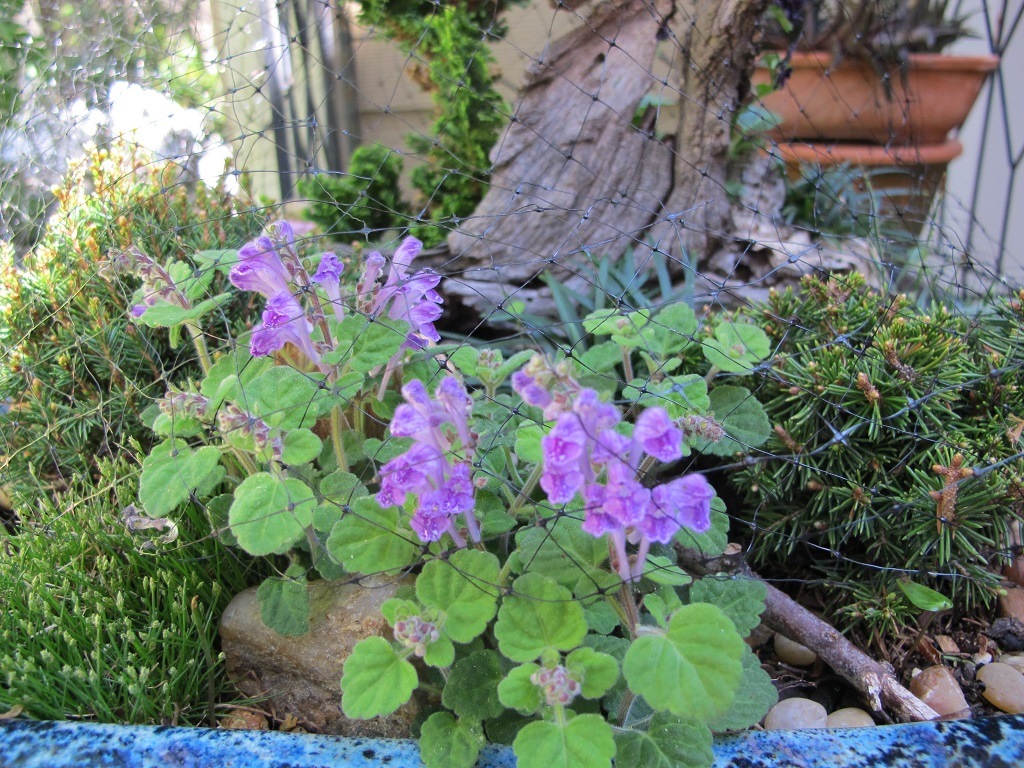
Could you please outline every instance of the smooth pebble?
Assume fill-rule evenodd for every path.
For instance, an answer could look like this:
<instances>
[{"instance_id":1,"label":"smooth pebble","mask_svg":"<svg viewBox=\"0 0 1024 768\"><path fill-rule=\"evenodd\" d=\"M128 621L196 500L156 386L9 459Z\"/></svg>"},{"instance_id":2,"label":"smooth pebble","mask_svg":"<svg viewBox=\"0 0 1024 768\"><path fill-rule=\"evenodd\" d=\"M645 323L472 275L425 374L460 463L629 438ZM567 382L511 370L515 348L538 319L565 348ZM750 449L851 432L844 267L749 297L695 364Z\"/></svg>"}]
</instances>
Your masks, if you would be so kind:
<instances>
[{"instance_id":1,"label":"smooth pebble","mask_svg":"<svg viewBox=\"0 0 1024 768\"><path fill-rule=\"evenodd\" d=\"M923 670L910 681L909 690L924 703L928 705L940 715L948 715L961 712L969 708L960 686L950 669L942 665L936 665Z\"/></svg>"},{"instance_id":2,"label":"smooth pebble","mask_svg":"<svg viewBox=\"0 0 1024 768\"><path fill-rule=\"evenodd\" d=\"M770 710L764 721L764 729L769 730L792 730L818 728L826 728L827 712L821 704L806 698L795 697L781 701Z\"/></svg>"},{"instance_id":3,"label":"smooth pebble","mask_svg":"<svg viewBox=\"0 0 1024 768\"><path fill-rule=\"evenodd\" d=\"M813 651L781 634L776 633L774 640L774 649L780 661L796 666L808 666L814 663L818 657Z\"/></svg>"},{"instance_id":4,"label":"smooth pebble","mask_svg":"<svg viewBox=\"0 0 1024 768\"><path fill-rule=\"evenodd\" d=\"M1024 673L1024 654L1018 653L1013 654L1002 654L999 659L1000 663L1004 663L1009 665L1021 672Z\"/></svg>"},{"instance_id":5,"label":"smooth pebble","mask_svg":"<svg viewBox=\"0 0 1024 768\"><path fill-rule=\"evenodd\" d=\"M976 679L986 685L982 695L988 702L1005 712L1013 714L1024 714L1024 674L1008 664L995 662L979 668L976 674Z\"/></svg>"},{"instance_id":6,"label":"smooth pebble","mask_svg":"<svg viewBox=\"0 0 1024 768\"><path fill-rule=\"evenodd\" d=\"M875 722L869 713L857 707L849 707L835 711L828 715L826 722L827 728L848 728L867 727L874 726Z\"/></svg>"}]
</instances>

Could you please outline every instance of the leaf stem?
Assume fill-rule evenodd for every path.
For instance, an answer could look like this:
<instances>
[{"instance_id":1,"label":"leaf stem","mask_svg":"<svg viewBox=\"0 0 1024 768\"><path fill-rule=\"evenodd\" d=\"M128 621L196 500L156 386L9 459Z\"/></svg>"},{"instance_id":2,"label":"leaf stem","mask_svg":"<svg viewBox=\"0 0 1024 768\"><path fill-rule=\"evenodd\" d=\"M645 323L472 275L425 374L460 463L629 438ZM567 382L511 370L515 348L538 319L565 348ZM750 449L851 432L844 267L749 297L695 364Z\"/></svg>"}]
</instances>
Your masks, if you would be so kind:
<instances>
[{"instance_id":1,"label":"leaf stem","mask_svg":"<svg viewBox=\"0 0 1024 768\"><path fill-rule=\"evenodd\" d=\"M349 467L346 454L343 443L343 435L342 435L345 419L344 413L339 405L335 405L332 409L331 414L331 434L334 453L339 469L344 472L349 472Z\"/></svg>"},{"instance_id":2,"label":"leaf stem","mask_svg":"<svg viewBox=\"0 0 1024 768\"><path fill-rule=\"evenodd\" d=\"M521 489L517 497L511 506L508 511L509 515L514 517L517 511L528 502L540 479L543 472L543 463L539 462L534 467Z\"/></svg>"},{"instance_id":3,"label":"leaf stem","mask_svg":"<svg viewBox=\"0 0 1024 768\"><path fill-rule=\"evenodd\" d=\"M184 321L184 325L196 350L200 365L202 369L204 376L208 374L213 364L201 329L193 321Z\"/></svg>"}]
</instances>

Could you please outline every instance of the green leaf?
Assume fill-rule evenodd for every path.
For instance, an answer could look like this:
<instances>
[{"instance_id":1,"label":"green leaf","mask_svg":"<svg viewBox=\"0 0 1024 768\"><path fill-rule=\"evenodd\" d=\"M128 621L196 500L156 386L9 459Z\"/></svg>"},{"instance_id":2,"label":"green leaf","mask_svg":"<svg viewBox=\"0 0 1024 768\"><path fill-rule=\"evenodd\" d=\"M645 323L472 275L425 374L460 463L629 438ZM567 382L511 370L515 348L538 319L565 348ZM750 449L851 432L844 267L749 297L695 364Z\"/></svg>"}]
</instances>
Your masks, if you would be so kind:
<instances>
[{"instance_id":1,"label":"green leaf","mask_svg":"<svg viewBox=\"0 0 1024 768\"><path fill-rule=\"evenodd\" d=\"M615 739L617 750L616 763L625 766L642 766L646 768L705 768L713 764L712 733L706 726L698 722L683 719L667 713L657 713L652 716L648 732L629 731L616 734Z\"/></svg>"},{"instance_id":2,"label":"green leaf","mask_svg":"<svg viewBox=\"0 0 1024 768\"><path fill-rule=\"evenodd\" d=\"M218 538L220 542L227 546L237 546L237 541L229 528L229 510L234 498L233 493L225 493L216 496L206 502L204 506L210 522L212 535Z\"/></svg>"},{"instance_id":3,"label":"green leaf","mask_svg":"<svg viewBox=\"0 0 1024 768\"><path fill-rule=\"evenodd\" d=\"M337 344L336 349L323 356L323 362L330 365L341 365L343 369L359 372L368 372L389 362L399 351L407 336L409 329L408 323L387 318L378 318L373 320L357 315L350 315L339 323L332 318L328 321Z\"/></svg>"},{"instance_id":4,"label":"green leaf","mask_svg":"<svg viewBox=\"0 0 1024 768\"><path fill-rule=\"evenodd\" d=\"M479 352L476 348L469 345L463 345L450 354L449 359L464 376L475 376L477 372L477 361L479 356Z\"/></svg>"},{"instance_id":5,"label":"green leaf","mask_svg":"<svg viewBox=\"0 0 1024 768\"><path fill-rule=\"evenodd\" d=\"M447 636L442 634L437 640L427 644L423 660L429 666L440 668L450 667L455 659L455 648L453 643Z\"/></svg>"},{"instance_id":6,"label":"green leaf","mask_svg":"<svg viewBox=\"0 0 1024 768\"><path fill-rule=\"evenodd\" d=\"M513 743L513 750L517 758L517 768L609 768L616 752L616 748L611 727L601 716L593 714L584 714L573 718L563 725L545 721L532 722L523 728Z\"/></svg>"},{"instance_id":7,"label":"green leaf","mask_svg":"<svg viewBox=\"0 0 1024 768\"><path fill-rule=\"evenodd\" d=\"M245 404L242 394L243 387L274 365L270 357L254 358L241 348L232 353L228 353L216 361L207 374L200 388L200 393L209 399L208 412L213 414L227 399Z\"/></svg>"},{"instance_id":8,"label":"green leaf","mask_svg":"<svg viewBox=\"0 0 1024 768\"><path fill-rule=\"evenodd\" d=\"M530 527L521 529L516 535L516 541L518 557L526 573L541 573L554 579L563 586L574 587L583 575L594 572L595 581L600 581L599 568L608 558L608 546L605 538L596 538L582 531L582 522L568 517L561 517L548 523L548 528Z\"/></svg>"},{"instance_id":9,"label":"green leaf","mask_svg":"<svg viewBox=\"0 0 1024 768\"><path fill-rule=\"evenodd\" d=\"M368 496L369 492L358 477L352 473L338 470L328 475L321 480L319 488L321 494L332 502L339 505L350 504L356 499Z\"/></svg>"},{"instance_id":10,"label":"green leaf","mask_svg":"<svg viewBox=\"0 0 1024 768\"><path fill-rule=\"evenodd\" d=\"M341 683L343 712L348 718L365 719L391 714L409 700L418 683L416 668L399 653L383 637L369 637L358 642L344 664Z\"/></svg>"},{"instance_id":11,"label":"green leaf","mask_svg":"<svg viewBox=\"0 0 1024 768\"><path fill-rule=\"evenodd\" d=\"M293 466L311 462L319 456L324 444L317 435L308 429L295 429L287 432L284 437L284 448L281 461L285 464Z\"/></svg>"},{"instance_id":12,"label":"green leaf","mask_svg":"<svg viewBox=\"0 0 1024 768\"><path fill-rule=\"evenodd\" d=\"M435 712L423 723L419 742L420 756L427 768L472 768L476 763L480 749L485 742L483 729L478 719L456 719L446 712Z\"/></svg>"},{"instance_id":13,"label":"green leaf","mask_svg":"<svg viewBox=\"0 0 1024 768\"><path fill-rule=\"evenodd\" d=\"M460 717L466 718L485 719L499 716L506 707L498 697L498 685L503 679L499 656L496 652L489 650L481 650L473 653L457 662L449 674L442 695L442 704L453 711Z\"/></svg>"},{"instance_id":14,"label":"green leaf","mask_svg":"<svg viewBox=\"0 0 1024 768\"><path fill-rule=\"evenodd\" d=\"M308 590L304 579L295 579L269 578L264 580L257 591L263 623L281 635L290 636L304 635L308 630L309 606Z\"/></svg>"},{"instance_id":15,"label":"green leaf","mask_svg":"<svg viewBox=\"0 0 1024 768\"><path fill-rule=\"evenodd\" d=\"M311 374L304 374L288 366L275 366L268 369L246 386L245 394L250 400L250 407L241 402L242 407L252 410L270 425L288 429L312 426L318 418L329 410L331 406L327 391L319 388L320 381Z\"/></svg>"},{"instance_id":16,"label":"green leaf","mask_svg":"<svg viewBox=\"0 0 1024 768\"><path fill-rule=\"evenodd\" d=\"M742 637L747 637L760 623L760 617L764 610L767 593L766 585L760 580L741 578L733 578L721 575L704 577L693 584L690 590L690 603L710 603L721 609L730 619Z\"/></svg>"},{"instance_id":17,"label":"green leaf","mask_svg":"<svg viewBox=\"0 0 1024 768\"><path fill-rule=\"evenodd\" d=\"M762 669L760 661L748 646L741 660L743 671L742 678L738 689L741 693L735 697L727 711L721 715L707 720L707 726L714 732L737 731L749 728L761 721L767 713L778 702L778 692L769 674Z\"/></svg>"},{"instance_id":18,"label":"green leaf","mask_svg":"<svg viewBox=\"0 0 1024 768\"><path fill-rule=\"evenodd\" d=\"M516 519L508 513L508 504L499 497L488 491L482 490L477 492L474 513L480 526L481 534L485 540L506 532L515 527ZM500 456L501 452L493 452L493 455Z\"/></svg>"},{"instance_id":19,"label":"green leaf","mask_svg":"<svg viewBox=\"0 0 1024 768\"><path fill-rule=\"evenodd\" d=\"M601 309L591 313L583 319L583 326L587 332L597 336L610 335L613 342L621 347L630 348L638 346L642 343L640 331L648 322L652 311L648 309L642 309L631 312L621 312L617 309Z\"/></svg>"},{"instance_id":20,"label":"green leaf","mask_svg":"<svg viewBox=\"0 0 1024 768\"><path fill-rule=\"evenodd\" d=\"M952 608L953 604L947 597L932 589L923 585L908 581L899 581L898 586L910 602L916 607L924 611L944 611Z\"/></svg>"},{"instance_id":21,"label":"green leaf","mask_svg":"<svg viewBox=\"0 0 1024 768\"><path fill-rule=\"evenodd\" d=\"M547 650L568 651L579 645L586 633L587 627L582 608L567 589L548 577L533 572L518 578L513 585L515 596L504 598L494 630L501 652L512 661L523 662L535 660Z\"/></svg>"},{"instance_id":22,"label":"green leaf","mask_svg":"<svg viewBox=\"0 0 1024 768\"><path fill-rule=\"evenodd\" d=\"M441 627L443 632L455 642L467 643L482 633L496 613L500 564L493 554L477 550L464 549L454 553L448 561L433 560L425 564L416 582L417 597L424 606L437 609L444 617Z\"/></svg>"},{"instance_id":23,"label":"green leaf","mask_svg":"<svg viewBox=\"0 0 1024 768\"><path fill-rule=\"evenodd\" d=\"M190 310L179 305L160 300L155 304L148 307L138 320L146 326L156 328L169 328L178 325L189 318Z\"/></svg>"},{"instance_id":24,"label":"green leaf","mask_svg":"<svg viewBox=\"0 0 1024 768\"><path fill-rule=\"evenodd\" d=\"M206 446L193 451L183 439L166 440L155 446L143 462L139 488L139 499L149 517L165 517L190 499L191 495L202 496L209 494L225 475L225 470L220 464L220 451L216 447Z\"/></svg>"},{"instance_id":25,"label":"green leaf","mask_svg":"<svg viewBox=\"0 0 1024 768\"><path fill-rule=\"evenodd\" d=\"M281 479L267 473L260 473L246 478L235 492L235 499L229 511L229 524L240 546L251 555L266 555L285 552L304 537L304 529L311 524L316 501L311 489L298 479Z\"/></svg>"},{"instance_id":26,"label":"green leaf","mask_svg":"<svg viewBox=\"0 0 1024 768\"><path fill-rule=\"evenodd\" d=\"M614 657L597 651L589 647L581 647L571 652L566 659L565 665L571 676L581 683L581 695L585 698L593 699L602 697L619 679L619 664Z\"/></svg>"},{"instance_id":27,"label":"green leaf","mask_svg":"<svg viewBox=\"0 0 1024 768\"><path fill-rule=\"evenodd\" d=\"M666 557L661 556L649 555L646 561L643 576L658 584L673 586L684 586L692 583L692 577Z\"/></svg>"},{"instance_id":28,"label":"green leaf","mask_svg":"<svg viewBox=\"0 0 1024 768\"><path fill-rule=\"evenodd\" d=\"M639 636L631 645L624 659L623 672L631 691L645 698L655 710L666 710L681 717L703 721L725 713L731 704L742 674L741 660L745 645L732 623L718 608L709 604L700 603L681 607L673 616L666 631L657 631Z\"/></svg>"},{"instance_id":29,"label":"green leaf","mask_svg":"<svg viewBox=\"0 0 1024 768\"><path fill-rule=\"evenodd\" d=\"M383 510L373 497L358 498L351 504L351 509L334 527L325 545L332 556L350 572L367 574L392 571L407 567L418 559L421 550L411 530L399 526L400 511L396 506Z\"/></svg>"},{"instance_id":30,"label":"green leaf","mask_svg":"<svg viewBox=\"0 0 1024 768\"><path fill-rule=\"evenodd\" d=\"M671 418L676 419L695 414L704 415L710 406L707 384L703 377L693 374L668 376L658 383L642 379L633 380L623 391L623 396L645 406L659 406L665 408Z\"/></svg>"},{"instance_id":31,"label":"green leaf","mask_svg":"<svg viewBox=\"0 0 1024 768\"><path fill-rule=\"evenodd\" d=\"M497 685L497 693L500 701L504 706L517 711L525 715L531 715L537 711L545 701L542 691L530 678L541 668L533 662L514 667L503 680Z\"/></svg>"},{"instance_id":32,"label":"green leaf","mask_svg":"<svg viewBox=\"0 0 1024 768\"><path fill-rule=\"evenodd\" d=\"M516 429L515 452L517 457L522 461L533 464L541 463L542 459L541 439L550 431L548 427L529 422L525 422Z\"/></svg>"},{"instance_id":33,"label":"green leaf","mask_svg":"<svg viewBox=\"0 0 1024 768\"><path fill-rule=\"evenodd\" d=\"M663 359L679 353L693 344L692 338L698 327L697 317L691 307L679 301L664 307L644 329L642 334L646 342L645 347L653 354Z\"/></svg>"},{"instance_id":34,"label":"green leaf","mask_svg":"<svg viewBox=\"0 0 1024 768\"><path fill-rule=\"evenodd\" d=\"M726 436L717 441L713 442L697 438L692 440L693 446L699 451L717 456L729 456L737 452L746 452L762 445L767 441L772 431L769 418L763 406L746 388L730 385L718 385L710 392L710 409L715 414L715 419L725 430Z\"/></svg>"},{"instance_id":35,"label":"green leaf","mask_svg":"<svg viewBox=\"0 0 1024 768\"><path fill-rule=\"evenodd\" d=\"M614 370L616 366L623 362L622 349L616 343L608 341L592 345L589 349L580 356L579 361L581 365L586 371L594 373L604 373Z\"/></svg>"},{"instance_id":36,"label":"green leaf","mask_svg":"<svg viewBox=\"0 0 1024 768\"><path fill-rule=\"evenodd\" d=\"M738 373L748 373L759 363L768 357L771 348L769 339L763 330L752 324L727 321L716 326L714 339L705 340L702 347L705 358L714 366L725 372Z\"/></svg>"}]
</instances>

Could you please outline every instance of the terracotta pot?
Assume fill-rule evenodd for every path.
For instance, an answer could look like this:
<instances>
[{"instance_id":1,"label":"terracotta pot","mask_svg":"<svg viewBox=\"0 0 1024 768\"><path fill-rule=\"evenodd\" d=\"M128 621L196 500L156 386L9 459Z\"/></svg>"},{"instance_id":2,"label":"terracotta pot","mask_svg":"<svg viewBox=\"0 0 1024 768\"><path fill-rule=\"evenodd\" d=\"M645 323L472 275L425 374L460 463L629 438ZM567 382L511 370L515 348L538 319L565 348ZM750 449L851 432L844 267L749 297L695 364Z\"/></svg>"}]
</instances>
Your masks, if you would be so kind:
<instances>
[{"instance_id":1,"label":"terracotta pot","mask_svg":"<svg viewBox=\"0 0 1024 768\"><path fill-rule=\"evenodd\" d=\"M963 152L963 145L956 139L937 144L921 146L882 146L870 144L783 142L773 145L769 151L784 162L788 176L794 181L818 174L818 169L845 165L856 169L859 176L853 184L858 192L871 194L871 209L859 213L877 215L891 222L898 223L907 234L916 239L928 217L934 197L943 187L948 163Z\"/></svg>"},{"instance_id":2,"label":"terracotta pot","mask_svg":"<svg viewBox=\"0 0 1024 768\"><path fill-rule=\"evenodd\" d=\"M783 88L764 96L760 104L783 120L769 135L778 141L807 140L827 140L872 142L878 144L939 144L945 141L949 133L963 124L987 77L999 64L997 56L950 56L942 54L911 54L905 68L894 66L881 71L879 63L846 57L836 65L830 53L794 53L790 65L792 72ZM771 83L771 72L759 64L753 78L754 86ZM888 89L882 78L888 79Z\"/></svg>"}]
</instances>

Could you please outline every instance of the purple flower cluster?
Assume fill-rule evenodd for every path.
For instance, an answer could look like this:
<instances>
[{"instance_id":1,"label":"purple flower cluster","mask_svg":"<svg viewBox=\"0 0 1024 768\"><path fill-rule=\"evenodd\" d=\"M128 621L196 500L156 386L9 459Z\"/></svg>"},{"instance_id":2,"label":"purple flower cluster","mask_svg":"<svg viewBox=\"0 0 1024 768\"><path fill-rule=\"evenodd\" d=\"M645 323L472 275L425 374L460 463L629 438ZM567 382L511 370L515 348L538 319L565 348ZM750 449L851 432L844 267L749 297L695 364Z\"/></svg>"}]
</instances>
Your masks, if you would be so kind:
<instances>
[{"instance_id":1,"label":"purple flower cluster","mask_svg":"<svg viewBox=\"0 0 1024 768\"><path fill-rule=\"evenodd\" d=\"M366 260L362 277L358 284L359 308L371 317L385 315L397 320L407 322L410 327L403 349L420 349L426 346L427 341L439 341L440 337L433 324L442 314L442 298L435 290L441 279L440 275L429 270L423 270L410 274L411 263L422 249L422 243L415 238L406 237L392 257L390 270L386 278L381 282L386 261L379 252L371 252Z\"/></svg>"},{"instance_id":2,"label":"purple flower cluster","mask_svg":"<svg viewBox=\"0 0 1024 768\"><path fill-rule=\"evenodd\" d=\"M701 533L710 527L710 503L715 493L702 474L689 474L652 488L645 487L637 478L642 460L648 456L663 462L674 461L682 456L682 433L662 407L644 409L637 419L630 438L614 430L621 420L618 408L600 401L596 391L583 387L569 408L560 412L552 429L541 441L544 466L540 484L553 504L566 504L581 492L585 506L584 531L596 537L608 534L613 544L619 573L625 581L634 581L642 575L644 562L651 542L668 543L682 526ZM626 551L626 541L639 545L634 564L630 565Z\"/></svg>"},{"instance_id":3,"label":"purple flower cluster","mask_svg":"<svg viewBox=\"0 0 1024 768\"><path fill-rule=\"evenodd\" d=\"M455 377L448 376L441 381L431 399L422 381L412 380L401 389L405 402L396 409L390 428L392 436L413 438L413 444L405 453L386 463L381 469L381 486L376 498L382 506L403 506L409 493L417 498L417 508L411 520L411 527L423 542L437 541L447 532L460 548L467 544L455 525L456 516L462 515L470 540L480 542L479 528L473 512L475 505L470 463L475 449L476 436L469 427L471 400L463 385ZM453 449L457 442L461 447L461 456L455 456Z\"/></svg>"},{"instance_id":4,"label":"purple flower cluster","mask_svg":"<svg viewBox=\"0 0 1024 768\"><path fill-rule=\"evenodd\" d=\"M262 317L262 322L253 329L250 340L250 353L257 357L269 355L282 349L290 343L313 363L320 365L320 356L312 340L313 325L307 317L305 310L293 293L294 277L303 270L295 252L293 230L287 222L277 222L264 234L239 249L239 261L230 271L229 278L233 285L241 290L257 292L268 298Z\"/></svg>"}]
</instances>

